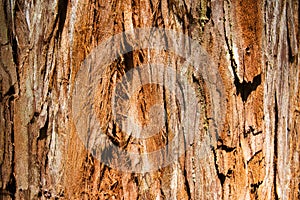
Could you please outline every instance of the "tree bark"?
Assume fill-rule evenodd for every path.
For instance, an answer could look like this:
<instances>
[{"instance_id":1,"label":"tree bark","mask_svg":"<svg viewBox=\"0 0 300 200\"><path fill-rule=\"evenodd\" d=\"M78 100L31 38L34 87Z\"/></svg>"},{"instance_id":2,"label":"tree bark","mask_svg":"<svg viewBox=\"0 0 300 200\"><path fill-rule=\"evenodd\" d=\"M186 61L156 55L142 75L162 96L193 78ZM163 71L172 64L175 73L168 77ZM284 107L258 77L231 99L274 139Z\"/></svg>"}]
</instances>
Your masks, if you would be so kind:
<instances>
[{"instance_id":1,"label":"tree bark","mask_svg":"<svg viewBox=\"0 0 300 200\"><path fill-rule=\"evenodd\" d=\"M124 0L96 1L60 0L56 1L0 0L0 55L1 59L0 76L0 134L0 199L268 199L300 199L300 67L299 63L300 19L300 2L295 0L262 1L248 0L224 1L197 0L193 1L181 0ZM217 138L211 137L208 147L205 151L201 148L209 131L214 125L211 102L213 97L209 93L205 80L192 74L185 75L197 91L197 96L202 114L198 119L200 126L189 149L168 165L150 172L126 172L106 165L98 159L87 149L82 140L72 112L77 76L81 69L83 61L101 44L112 36L136 28L148 28L150 27L162 28L182 33L198 42L216 65L215 73L219 75L224 88L224 124L217 128ZM141 153L147 149L159 149L170 141L173 133L168 129L169 123L158 136L145 141L132 138L122 132L113 116L111 101L113 89L126 72L148 63L171 63L172 68L179 73L184 59L172 52L140 49L122 55L107 66L106 77L98 85L95 111L102 130L114 144L123 148ZM168 99L167 91L161 87L152 84L143 86L130 103L136 110L140 123L146 123L150 107L158 102L164 105L168 114L172 114L172 105L176 100ZM133 44L124 39L119 47ZM104 141L100 151L105 151L107 141ZM176 120L181 118L176 110ZM207 71L214 69L207 66Z\"/></svg>"}]
</instances>

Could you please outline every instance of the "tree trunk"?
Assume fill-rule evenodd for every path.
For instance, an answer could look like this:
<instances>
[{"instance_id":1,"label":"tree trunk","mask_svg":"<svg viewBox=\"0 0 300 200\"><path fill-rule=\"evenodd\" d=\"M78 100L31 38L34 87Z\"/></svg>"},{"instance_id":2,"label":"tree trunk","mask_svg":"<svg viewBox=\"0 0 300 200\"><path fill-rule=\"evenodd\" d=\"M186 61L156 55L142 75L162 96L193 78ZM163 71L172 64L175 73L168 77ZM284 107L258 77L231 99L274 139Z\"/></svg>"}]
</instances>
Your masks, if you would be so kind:
<instances>
[{"instance_id":1,"label":"tree trunk","mask_svg":"<svg viewBox=\"0 0 300 200\"><path fill-rule=\"evenodd\" d=\"M96 1L60 0L51 2L22 0L14 1L1 0L0 13L0 55L1 59L0 76L0 131L0 176L0 199L244 199L300 199L300 72L298 47L300 39L300 5L298 0L259 1L251 0L222 1L198 0L154 0ZM134 76L134 70L143 65L148 69L162 70L163 81L177 75L184 78L185 84L195 92L197 103L192 105L187 89L173 95L171 84L143 83L143 75ZM148 131L153 132L162 121L163 128L158 130L157 134L142 138L128 132L120 116L125 108L134 114L139 124L152 124ZM133 48L140 38L126 37L139 28L146 31L155 26L154 32L163 33L162 41L154 40L153 44L159 43L163 48L157 50L146 47ZM144 164L133 164L138 156L163 149L174 142L185 150L177 154L168 149L158 156L144 159L152 168L146 169ZM132 164L127 165L115 151L110 149L109 144L131 153L124 158ZM186 68L182 65L193 55L198 55L195 47L200 48L199 58L204 59L201 63L191 62ZM117 35L121 38L114 37L112 42L117 52L100 48L110 38ZM126 89L120 89L123 79L129 88L140 83L140 88L132 93ZM106 65L93 67L98 58L112 60ZM95 111L96 129L91 130L90 111ZM191 141L183 134L180 128L194 133ZM101 77L97 77L97 67L103 67ZM157 75L152 73L148 78L160 81ZM121 104L122 94L131 97ZM155 68L158 62L170 67ZM90 99L91 110L83 108ZM163 106L153 111L151 107L158 104ZM180 118L183 111L190 118ZM177 42L182 45L177 48L171 46ZM184 108L180 93L186 104ZM132 133L141 133L133 128ZM102 134L91 134L96 130ZM193 110L199 111L200 115L196 115ZM88 91L96 95L90 97ZM179 155L171 159L169 155ZM178 32L178 37L171 35ZM162 163L159 159L168 160ZM87 134L81 132L88 129Z\"/></svg>"}]
</instances>

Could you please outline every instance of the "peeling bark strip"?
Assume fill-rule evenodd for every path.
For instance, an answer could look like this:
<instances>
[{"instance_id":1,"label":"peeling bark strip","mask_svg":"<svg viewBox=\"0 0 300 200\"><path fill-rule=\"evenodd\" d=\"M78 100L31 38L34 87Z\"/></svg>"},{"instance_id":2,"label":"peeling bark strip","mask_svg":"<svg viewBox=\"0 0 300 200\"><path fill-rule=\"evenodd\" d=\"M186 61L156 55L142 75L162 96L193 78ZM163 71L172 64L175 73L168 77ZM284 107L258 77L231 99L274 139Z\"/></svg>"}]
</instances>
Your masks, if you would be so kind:
<instances>
[{"instance_id":1,"label":"peeling bark strip","mask_svg":"<svg viewBox=\"0 0 300 200\"><path fill-rule=\"evenodd\" d=\"M300 111L300 67L299 63L300 19L300 4L298 0L259 1L251 0L223 1L197 0L193 1L177 0L154 0L96 1L60 0L52 2L23 0L19 1L0 0L0 195L0 199L204 199L300 199L300 193ZM198 119L199 127L192 142L186 145L191 149L169 165L151 172L137 173L122 172L103 164L88 151L79 137L72 110L73 91L76 85L76 75L82 70L80 65L95 48L114 35L135 29L150 27L172 30L196 40L208 54L217 67L214 71L210 65L201 64L207 73L218 74L224 85L226 108L218 111L213 107L215 93L211 93L205 78L188 70L185 76L195 89L202 115ZM111 102L114 86L119 83L128 71L150 63L163 63L170 66L178 74L186 58L165 50L156 51L142 48L125 54L117 54L118 58L107 64L104 78L97 83L96 95L94 99L96 116L108 138L101 144L108 154L111 150L104 148L109 141L131 152L156 151L174 138L172 129L176 128L169 121L165 122L163 131L146 141L123 133L113 117ZM180 107L176 98L170 95L168 89L153 85L145 85L133 95L129 105L136 108L137 117L141 124L148 124L152 105L158 102L162 104L167 117L175 114L178 121L182 120L178 115ZM218 127L213 115L225 110L225 126ZM124 40L120 45L124 49L135 46L134 41ZM211 137L208 131L216 129L218 138ZM166 34L162 41L172 45L170 38ZM203 141L209 141L210 149L203 148Z\"/></svg>"}]
</instances>

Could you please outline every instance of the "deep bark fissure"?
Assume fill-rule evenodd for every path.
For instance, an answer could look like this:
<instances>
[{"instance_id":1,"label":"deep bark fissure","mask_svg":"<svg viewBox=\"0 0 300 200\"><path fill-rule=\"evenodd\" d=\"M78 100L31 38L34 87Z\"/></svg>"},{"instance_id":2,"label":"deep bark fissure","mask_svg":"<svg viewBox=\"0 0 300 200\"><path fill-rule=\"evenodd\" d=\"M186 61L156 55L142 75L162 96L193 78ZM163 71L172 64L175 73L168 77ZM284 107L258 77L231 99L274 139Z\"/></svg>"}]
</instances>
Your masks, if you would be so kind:
<instances>
[{"instance_id":1,"label":"deep bark fissure","mask_svg":"<svg viewBox=\"0 0 300 200\"><path fill-rule=\"evenodd\" d=\"M237 95L241 95L242 101L245 102L246 102L250 94L257 89L257 88L261 83L261 74L256 75L253 79L252 81L245 81L244 78L241 82L237 74L237 64L234 58L234 55L232 50L232 46L230 46L228 36L227 38L225 26L226 26L224 21L224 25L225 39L226 43L230 57L230 60L232 69L234 76L234 84L236 88L236 91Z\"/></svg>"},{"instance_id":2,"label":"deep bark fissure","mask_svg":"<svg viewBox=\"0 0 300 200\"><path fill-rule=\"evenodd\" d=\"M236 150L236 147L230 147L226 145L224 145L222 140L220 138L219 141L220 142L222 143L217 145L217 149L222 150L228 153L233 151Z\"/></svg>"},{"instance_id":3,"label":"deep bark fissure","mask_svg":"<svg viewBox=\"0 0 300 200\"><path fill-rule=\"evenodd\" d=\"M43 127L42 128L41 127L39 131L39 135L37 139L38 140L42 140L46 138L47 138L48 134L47 134L49 123L49 118L48 115L45 123Z\"/></svg>"},{"instance_id":4,"label":"deep bark fissure","mask_svg":"<svg viewBox=\"0 0 300 200\"><path fill-rule=\"evenodd\" d=\"M11 170L10 178L9 182L7 186L9 192L12 199L13 200L15 199L16 189L17 191L17 185L15 176L14 172L15 166L15 161L14 163L15 157L15 149L14 144L15 140L14 135L14 126L12 123L11 128L11 138L12 148L11 168L12 172ZM11 109L11 119L9 120L13 121L13 109ZM11 104L15 104L13 102L15 101L14 97L12 95Z\"/></svg>"},{"instance_id":5,"label":"deep bark fissure","mask_svg":"<svg viewBox=\"0 0 300 200\"><path fill-rule=\"evenodd\" d=\"M219 179L222 186L222 190L223 188L223 186L226 178L225 174L220 172L219 168L219 164L218 166L217 161L218 157L217 159L217 153L214 147L211 147L212 153L213 151L214 159L214 163L217 175ZM224 197L223 195L224 191L222 193L222 197Z\"/></svg>"},{"instance_id":6,"label":"deep bark fissure","mask_svg":"<svg viewBox=\"0 0 300 200\"><path fill-rule=\"evenodd\" d=\"M223 25L225 40L230 57L231 66L234 77L234 84L236 88L236 91L237 95L241 95L242 101L245 102L246 102L250 94L257 89L257 88L261 83L261 74L256 75L253 79L252 81L246 81L243 76L243 80L241 81L238 76L237 67L238 67L234 57L234 53L232 49L233 49L232 43L232 39L230 35L227 34L231 34L226 32L226 20L229 20L229 23L231 23L230 19L226 19L225 16L226 16L225 9L226 9L224 3L223 9L223 13L224 17L223 21ZM245 70L245 67L243 67L243 70ZM228 37L230 36L230 40ZM228 41L231 40L231 42Z\"/></svg>"},{"instance_id":7,"label":"deep bark fissure","mask_svg":"<svg viewBox=\"0 0 300 200\"><path fill-rule=\"evenodd\" d=\"M185 184L184 184L186 188L187 196L188 194L188 199L192 199L191 196L192 198L191 193L188 179L187 174L186 168L184 166L184 174Z\"/></svg>"},{"instance_id":8,"label":"deep bark fissure","mask_svg":"<svg viewBox=\"0 0 300 200\"><path fill-rule=\"evenodd\" d=\"M56 36L60 37L63 31L65 22L66 20L67 11L68 7L69 0L59 0L58 3L58 19L59 17L58 24L58 35Z\"/></svg>"},{"instance_id":9,"label":"deep bark fissure","mask_svg":"<svg viewBox=\"0 0 300 200\"><path fill-rule=\"evenodd\" d=\"M165 118L165 123L164 123L166 131L165 138L166 139L165 143L167 144L169 143L169 139L168 135L169 131L169 124L168 117ZM162 92L164 100L165 98L166 100L166 95L167 97L166 92L167 92L165 87L162 87L163 92ZM164 109L167 113L168 106L167 108L167 102L165 100L163 103Z\"/></svg>"}]
</instances>

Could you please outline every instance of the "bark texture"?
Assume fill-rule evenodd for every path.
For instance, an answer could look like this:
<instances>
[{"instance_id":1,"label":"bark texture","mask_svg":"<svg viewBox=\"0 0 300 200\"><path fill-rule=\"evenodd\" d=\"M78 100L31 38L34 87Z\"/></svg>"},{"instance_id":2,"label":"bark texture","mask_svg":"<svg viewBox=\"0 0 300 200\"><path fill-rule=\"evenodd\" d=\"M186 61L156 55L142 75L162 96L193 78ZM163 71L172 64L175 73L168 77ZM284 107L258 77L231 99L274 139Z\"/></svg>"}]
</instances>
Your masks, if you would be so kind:
<instances>
[{"instance_id":1,"label":"bark texture","mask_svg":"<svg viewBox=\"0 0 300 200\"><path fill-rule=\"evenodd\" d=\"M0 131L0 198L5 199L218 199L300 199L300 68L299 63L300 19L300 5L298 0L259 1L253 0L152 0L120 0L98 1L58 0L54 1L0 0ZM202 157L199 143L206 135L208 126L212 126L208 93L202 80L196 77L193 84L199 87L199 100L206 115L200 119L200 129L190 150L169 166L150 173L127 173L118 171L102 164L87 151L78 136L72 114L72 98L76 75L82 62L91 51L106 39L115 34L139 27L155 27L171 29L186 34L199 42L217 66L226 90L226 118L224 126L219 132L218 141L212 141L211 149L207 149L207 156ZM178 69L182 61L180 57L168 52L156 52L142 49L123 55L109 66L107 73L108 80L103 80L99 87L99 108L96 108L98 117L107 134L117 144L132 150L142 151L146 148L158 148L166 143L172 134L167 130L147 142L130 139L117 128L112 116L110 101L112 94L112 89L125 72L144 63L161 61L173 63L174 69ZM146 115L153 102L171 102L165 95L165 91L157 86L146 85L135 98L134 104L140 108L138 116L141 123L147 123Z\"/></svg>"}]
</instances>

